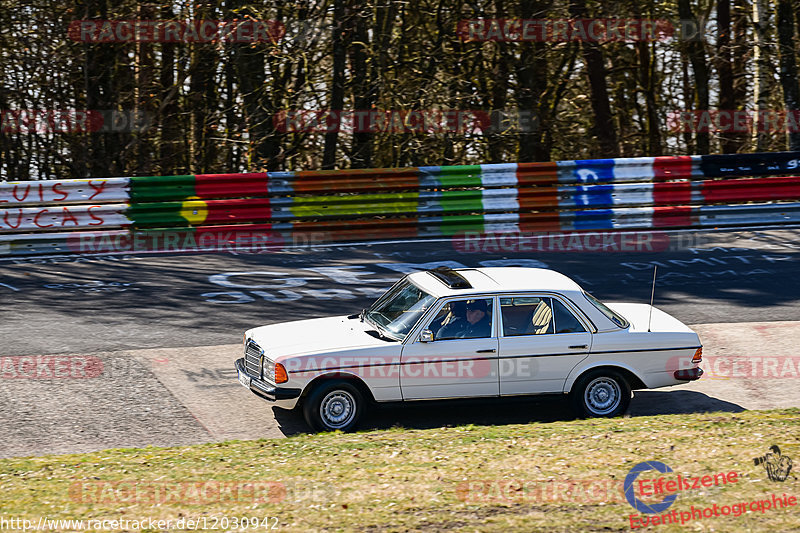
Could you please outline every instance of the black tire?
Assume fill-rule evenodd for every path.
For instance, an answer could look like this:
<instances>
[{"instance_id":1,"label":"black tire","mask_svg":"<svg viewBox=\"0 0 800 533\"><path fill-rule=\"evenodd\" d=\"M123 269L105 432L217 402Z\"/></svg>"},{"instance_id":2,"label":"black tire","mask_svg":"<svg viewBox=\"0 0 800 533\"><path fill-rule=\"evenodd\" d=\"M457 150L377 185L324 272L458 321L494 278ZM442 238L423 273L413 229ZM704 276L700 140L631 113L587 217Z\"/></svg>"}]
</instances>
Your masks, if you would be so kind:
<instances>
[{"instance_id":1,"label":"black tire","mask_svg":"<svg viewBox=\"0 0 800 533\"><path fill-rule=\"evenodd\" d=\"M355 385L343 380L322 381L315 387L303 403L303 413L307 422L314 431L333 431L338 430L346 432L354 430L366 406L366 403L362 394Z\"/></svg>"},{"instance_id":2,"label":"black tire","mask_svg":"<svg viewBox=\"0 0 800 533\"><path fill-rule=\"evenodd\" d=\"M625 378L617 371L609 369L598 369L582 375L575 383L570 393L570 401L574 412L580 418L603 417L614 417L623 414L628 408L631 398L631 389Z\"/></svg>"}]
</instances>

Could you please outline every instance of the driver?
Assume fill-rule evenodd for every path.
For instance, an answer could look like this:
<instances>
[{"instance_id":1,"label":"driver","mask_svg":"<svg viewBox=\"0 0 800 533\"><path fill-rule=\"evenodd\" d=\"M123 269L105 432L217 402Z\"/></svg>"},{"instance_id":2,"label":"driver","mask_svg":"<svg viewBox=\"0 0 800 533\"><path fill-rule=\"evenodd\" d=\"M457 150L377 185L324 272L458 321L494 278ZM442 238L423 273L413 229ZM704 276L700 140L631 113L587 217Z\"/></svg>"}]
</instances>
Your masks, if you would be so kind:
<instances>
[{"instance_id":1,"label":"driver","mask_svg":"<svg viewBox=\"0 0 800 533\"><path fill-rule=\"evenodd\" d=\"M491 318L488 312L488 307L486 299L480 299L476 300L467 300L464 312L464 318L457 318L442 327L436 335L437 339L476 338L482 338L489 337L491 333Z\"/></svg>"},{"instance_id":2,"label":"driver","mask_svg":"<svg viewBox=\"0 0 800 533\"><path fill-rule=\"evenodd\" d=\"M487 301L484 299L472 300L467 302L466 311L466 318L467 324L463 331L457 335L461 338L478 338L489 337L491 333L491 320L488 311Z\"/></svg>"}]
</instances>

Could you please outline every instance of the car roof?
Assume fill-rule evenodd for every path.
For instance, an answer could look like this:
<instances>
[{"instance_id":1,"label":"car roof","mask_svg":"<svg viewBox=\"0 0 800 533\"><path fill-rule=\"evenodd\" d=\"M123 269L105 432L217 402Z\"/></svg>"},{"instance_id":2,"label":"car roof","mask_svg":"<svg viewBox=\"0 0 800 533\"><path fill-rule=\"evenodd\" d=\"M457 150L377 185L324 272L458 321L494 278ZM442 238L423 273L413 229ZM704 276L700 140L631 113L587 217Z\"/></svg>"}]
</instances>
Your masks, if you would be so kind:
<instances>
[{"instance_id":1,"label":"car roof","mask_svg":"<svg viewBox=\"0 0 800 533\"><path fill-rule=\"evenodd\" d=\"M412 281L438 297L456 295L465 295L488 292L545 291L569 292L582 290L578 284L566 276L553 270L539 268L519 267L485 267L477 268L454 269L450 272L457 273L469 282L472 288L452 288L445 282L432 275L430 271L418 272L410 275Z\"/></svg>"}]
</instances>

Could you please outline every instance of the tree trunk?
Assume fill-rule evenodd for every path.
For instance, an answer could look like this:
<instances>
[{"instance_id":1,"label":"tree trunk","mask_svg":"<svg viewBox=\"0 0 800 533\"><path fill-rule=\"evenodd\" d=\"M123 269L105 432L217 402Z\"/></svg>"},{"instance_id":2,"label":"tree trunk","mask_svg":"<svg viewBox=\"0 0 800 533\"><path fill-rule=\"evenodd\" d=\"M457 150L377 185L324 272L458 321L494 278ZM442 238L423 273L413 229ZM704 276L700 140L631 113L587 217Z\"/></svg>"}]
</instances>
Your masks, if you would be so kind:
<instances>
[{"instance_id":1,"label":"tree trunk","mask_svg":"<svg viewBox=\"0 0 800 533\"><path fill-rule=\"evenodd\" d=\"M731 112L735 109L733 70L731 54L731 23L730 0L717 0L717 68L719 79L719 98L718 111L726 113ZM720 134L720 148L722 153L736 153L736 143L733 132L724 132Z\"/></svg>"},{"instance_id":2,"label":"tree trunk","mask_svg":"<svg viewBox=\"0 0 800 533\"><path fill-rule=\"evenodd\" d=\"M136 172L140 174L149 175L153 174L153 166L154 162L152 149L155 130L149 122L154 118L158 108L156 74L154 44L139 41L136 45L134 115L135 123L128 123L135 125L136 129L133 133L133 140L132 147L135 151L136 159ZM152 20L156 18L156 12L153 6L145 4L139 4L139 17L143 20Z\"/></svg>"},{"instance_id":3,"label":"tree trunk","mask_svg":"<svg viewBox=\"0 0 800 533\"><path fill-rule=\"evenodd\" d=\"M770 60L771 54L767 32L770 23L769 12L765 6L766 0L753 0L754 52L754 63L755 71L754 75L753 104L754 113L752 139L756 152L761 152L767 150L767 135L762 120L761 112L768 108L768 101L771 90L772 69Z\"/></svg>"},{"instance_id":4,"label":"tree trunk","mask_svg":"<svg viewBox=\"0 0 800 533\"><path fill-rule=\"evenodd\" d=\"M264 52L260 49L250 47L247 43L234 44L235 50L237 77L238 84L243 101L244 122L248 132L250 147L250 156L247 162L247 167L251 169L261 168L269 166L276 152L269 130L271 125L265 104L268 97L265 93L265 85L266 81Z\"/></svg>"},{"instance_id":5,"label":"tree trunk","mask_svg":"<svg viewBox=\"0 0 800 533\"><path fill-rule=\"evenodd\" d=\"M749 0L733 0L733 9L731 15L731 48L733 83L733 106L738 111L746 111L748 100L748 83L752 72L748 72L748 59L752 54L752 44L748 35L748 30L751 25ZM732 135L734 152L748 151L749 146L749 135L748 130L734 131Z\"/></svg>"},{"instance_id":6,"label":"tree trunk","mask_svg":"<svg viewBox=\"0 0 800 533\"><path fill-rule=\"evenodd\" d=\"M554 142L554 130L552 126L556 119L560 104L564 98L570 81L570 76L573 71L580 49L579 43L571 43L571 51L566 51L553 77L553 82L547 90L539 108L538 124L542 135L542 150L547 156L539 161L551 161L550 155Z\"/></svg>"},{"instance_id":7,"label":"tree trunk","mask_svg":"<svg viewBox=\"0 0 800 533\"><path fill-rule=\"evenodd\" d=\"M235 85L237 78L235 66L235 50L232 44L226 43L224 47L225 64L224 69L225 91L225 125L224 136L227 140L224 145L224 153L222 159L226 168L231 169L240 168L241 158L241 152L238 145L235 141L239 140L238 136L240 133L240 122L238 117Z\"/></svg>"},{"instance_id":8,"label":"tree trunk","mask_svg":"<svg viewBox=\"0 0 800 533\"><path fill-rule=\"evenodd\" d=\"M521 43L520 59L516 69L517 82L516 99L520 112L538 115L542 96L546 90L546 77L540 74L547 71L547 61L544 43L537 42L531 43ZM541 141L540 122L536 116L531 122L531 128L522 130L519 135L519 141L518 162L542 161L548 159L549 155Z\"/></svg>"},{"instance_id":9,"label":"tree trunk","mask_svg":"<svg viewBox=\"0 0 800 533\"><path fill-rule=\"evenodd\" d=\"M336 156L340 125L340 115L343 108L346 59L346 52L349 39L347 37L348 31L345 19L347 13L345 0L334 0L332 42L332 76L328 109L333 113L337 113L337 117L330 131L325 132L322 165L322 169L334 169L336 164Z\"/></svg>"},{"instance_id":10,"label":"tree trunk","mask_svg":"<svg viewBox=\"0 0 800 533\"><path fill-rule=\"evenodd\" d=\"M780 67L779 75L783 91L783 96L786 113L797 113L800 109L800 88L798 84L798 72L796 60L795 35L795 25L791 0L777 0L777 24ZM800 150L800 131L787 131L787 138L790 151Z\"/></svg>"},{"instance_id":11,"label":"tree trunk","mask_svg":"<svg viewBox=\"0 0 800 533\"><path fill-rule=\"evenodd\" d=\"M616 127L614 122L606 79L607 75L604 56L601 48L596 42L582 41L581 46L589 83L591 103L594 115L593 134L598 139L598 151L597 156L613 158L620 156ZM587 12L586 5L578 0L570 3L570 13L572 17L579 19L587 18Z\"/></svg>"},{"instance_id":12,"label":"tree trunk","mask_svg":"<svg viewBox=\"0 0 800 533\"><path fill-rule=\"evenodd\" d=\"M684 53L688 56L694 76L694 93L695 109L700 113L709 113L709 76L704 43L701 39L684 41ZM689 0L678 0L679 18L692 24L699 29L698 22L691 9ZM710 150L710 139L709 130L701 130L696 132L696 153L701 154L708 154Z\"/></svg>"},{"instance_id":13,"label":"tree trunk","mask_svg":"<svg viewBox=\"0 0 800 533\"><path fill-rule=\"evenodd\" d=\"M549 159L549 153L542 141L541 123L539 119L541 115L542 98L547 89L547 81L548 63L546 54L547 50L544 42L520 42L519 62L516 66L517 87L516 94L517 105L520 113L529 113L536 116L529 123L529 128L521 128L517 161L522 162L545 161ZM522 0L521 5L521 19L529 19L534 18L546 10L549 6L548 2L540 2L536 0Z\"/></svg>"},{"instance_id":14,"label":"tree trunk","mask_svg":"<svg viewBox=\"0 0 800 533\"><path fill-rule=\"evenodd\" d=\"M501 122L494 119L503 115L507 104L508 90L509 64L510 60L506 44L498 41L496 60L491 67L491 89L487 99L489 104L487 108L491 122L487 134L487 148L489 163L503 163L503 150L505 135L504 131L494 131L495 126L502 126Z\"/></svg>"},{"instance_id":15,"label":"tree trunk","mask_svg":"<svg viewBox=\"0 0 800 533\"><path fill-rule=\"evenodd\" d=\"M191 104L192 121L191 172L196 173L207 173L212 172L212 166L215 159L215 144L210 138L213 132L212 126L213 112L217 107L215 71L218 58L215 48L215 43L194 43L190 69L191 75L189 100ZM196 20L214 20L216 16L216 0L204 0L198 3Z\"/></svg>"},{"instance_id":16,"label":"tree trunk","mask_svg":"<svg viewBox=\"0 0 800 533\"><path fill-rule=\"evenodd\" d=\"M85 45L86 49L84 67L84 88L86 96L86 109L91 110L108 110L113 108L114 98L113 82L112 77L115 70L115 60L114 45ZM113 157L108 141L116 134L99 135L95 133L89 135L89 149L88 175L95 177L108 176L114 174L116 169L112 163ZM105 20L109 19L105 0L90 0L87 4L84 18L99 18Z\"/></svg>"},{"instance_id":17,"label":"tree trunk","mask_svg":"<svg viewBox=\"0 0 800 533\"><path fill-rule=\"evenodd\" d=\"M639 61L639 81L645 99L646 109L647 153L646 155L655 156L661 155L662 149L662 142L655 87L655 77L657 72L655 55L651 55L650 50L650 44L645 41L640 41L636 44Z\"/></svg>"},{"instance_id":18,"label":"tree trunk","mask_svg":"<svg viewBox=\"0 0 800 533\"><path fill-rule=\"evenodd\" d=\"M354 109L357 113L362 111L369 112L373 107L376 97L376 89L373 74L375 74L374 69L369 67L367 59L371 52L368 29L368 19L371 14L365 1L360 0L353 6L353 35L354 41L349 49L352 75L353 81ZM374 133L364 130L368 125L368 121L355 119L351 157L351 168L369 168L372 164L372 148Z\"/></svg>"},{"instance_id":19,"label":"tree trunk","mask_svg":"<svg viewBox=\"0 0 800 533\"><path fill-rule=\"evenodd\" d=\"M158 143L158 152L159 170L163 175L178 174L181 147L181 130L179 122L179 116L178 93L180 89L176 84L175 72L176 66L176 45L172 43L163 43L161 47L161 64L159 77L161 94L161 104L158 118L160 125L160 139ZM164 7L161 12L163 20L173 20L173 14L170 7Z\"/></svg>"},{"instance_id":20,"label":"tree trunk","mask_svg":"<svg viewBox=\"0 0 800 533\"><path fill-rule=\"evenodd\" d=\"M688 56L682 51L681 55L682 83L682 89L683 99L686 108L684 111L688 113L692 113L694 109L694 91L691 84L691 76L689 70L689 63ZM687 128L681 129L687 154L691 154L696 153L694 142L694 138L692 134L692 130Z\"/></svg>"}]
</instances>

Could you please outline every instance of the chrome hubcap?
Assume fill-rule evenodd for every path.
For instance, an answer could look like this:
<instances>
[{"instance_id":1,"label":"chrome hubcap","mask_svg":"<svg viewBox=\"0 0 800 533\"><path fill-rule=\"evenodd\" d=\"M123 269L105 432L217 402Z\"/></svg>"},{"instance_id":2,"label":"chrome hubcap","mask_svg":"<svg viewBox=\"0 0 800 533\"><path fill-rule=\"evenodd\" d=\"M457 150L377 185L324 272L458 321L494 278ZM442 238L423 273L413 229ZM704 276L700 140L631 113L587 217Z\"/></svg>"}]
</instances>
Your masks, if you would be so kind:
<instances>
[{"instance_id":1,"label":"chrome hubcap","mask_svg":"<svg viewBox=\"0 0 800 533\"><path fill-rule=\"evenodd\" d=\"M322 401L320 407L320 414L322 419L326 426L332 429L337 429L346 426L352 419L355 414L355 400L349 392L340 390L329 392Z\"/></svg>"},{"instance_id":2,"label":"chrome hubcap","mask_svg":"<svg viewBox=\"0 0 800 533\"><path fill-rule=\"evenodd\" d=\"M612 412L619 406L621 399L621 389L618 383L614 379L607 377L598 377L589 383L586 388L584 398L585 404L590 412L597 415L604 415Z\"/></svg>"}]
</instances>

